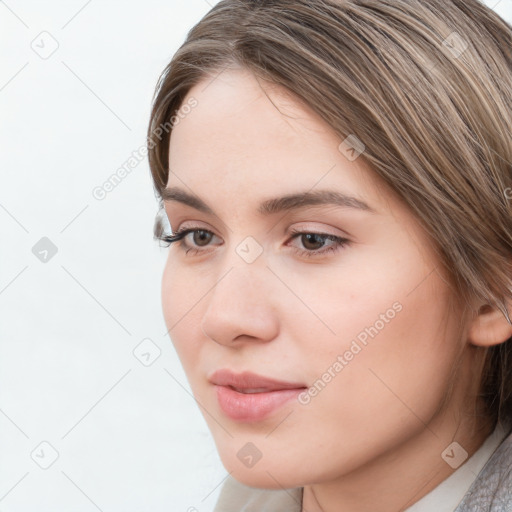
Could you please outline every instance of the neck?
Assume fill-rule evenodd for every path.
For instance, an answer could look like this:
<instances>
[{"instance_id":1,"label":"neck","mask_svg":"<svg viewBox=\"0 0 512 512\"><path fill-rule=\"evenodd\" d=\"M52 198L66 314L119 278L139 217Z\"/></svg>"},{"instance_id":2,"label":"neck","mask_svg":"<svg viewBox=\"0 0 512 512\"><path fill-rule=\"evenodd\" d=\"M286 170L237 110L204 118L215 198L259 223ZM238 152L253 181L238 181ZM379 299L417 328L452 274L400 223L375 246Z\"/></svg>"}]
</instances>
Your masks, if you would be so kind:
<instances>
[{"instance_id":1,"label":"neck","mask_svg":"<svg viewBox=\"0 0 512 512\"><path fill-rule=\"evenodd\" d=\"M434 418L430 424L426 425L408 440L354 471L344 475L333 481L319 483L304 487L302 512L362 512L370 510L379 510L379 512L391 512L404 511L436 487L455 471L440 455L454 441L458 442L468 454L468 458L478 450L492 430L492 426L488 420L483 424L458 422L450 415L446 414L442 417Z\"/></svg>"}]
</instances>

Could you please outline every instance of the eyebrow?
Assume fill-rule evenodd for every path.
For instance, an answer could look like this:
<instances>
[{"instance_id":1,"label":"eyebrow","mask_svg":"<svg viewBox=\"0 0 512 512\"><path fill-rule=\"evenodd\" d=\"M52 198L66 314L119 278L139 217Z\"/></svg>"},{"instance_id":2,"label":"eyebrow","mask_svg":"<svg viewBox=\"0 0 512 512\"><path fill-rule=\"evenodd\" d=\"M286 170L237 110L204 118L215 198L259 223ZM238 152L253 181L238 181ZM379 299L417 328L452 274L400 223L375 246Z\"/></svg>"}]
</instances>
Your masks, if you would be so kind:
<instances>
[{"instance_id":1,"label":"eyebrow","mask_svg":"<svg viewBox=\"0 0 512 512\"><path fill-rule=\"evenodd\" d=\"M317 190L291 194L280 197L264 200L259 206L257 210L259 214L267 216L285 211L297 210L308 206L323 205L331 205L344 208L350 208L376 214L376 211L363 201L343 193L331 190ZM163 189L162 194L162 198L164 202L176 201L189 206L197 210L207 214L215 215L215 213L204 201L197 196L177 187Z\"/></svg>"}]
</instances>

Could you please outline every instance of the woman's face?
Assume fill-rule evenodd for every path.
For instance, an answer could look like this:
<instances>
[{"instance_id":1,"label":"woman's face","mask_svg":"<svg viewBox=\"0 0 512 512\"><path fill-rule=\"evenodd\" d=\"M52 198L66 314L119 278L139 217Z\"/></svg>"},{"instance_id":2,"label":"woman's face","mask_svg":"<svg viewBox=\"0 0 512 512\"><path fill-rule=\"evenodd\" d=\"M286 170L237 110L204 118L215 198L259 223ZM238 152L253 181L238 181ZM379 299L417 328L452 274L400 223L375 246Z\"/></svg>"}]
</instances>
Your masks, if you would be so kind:
<instances>
[{"instance_id":1,"label":"woman's face","mask_svg":"<svg viewBox=\"0 0 512 512\"><path fill-rule=\"evenodd\" d=\"M463 388L455 386L452 399L443 402L460 345L457 331L460 318L448 314L450 291L430 241L411 213L357 155L362 148L351 138L345 142L311 111L275 86L264 85L272 103L251 73L231 69L194 87L183 103L195 104L173 129L170 145L170 171L165 208L173 230L198 229L171 245L163 278L162 296L165 319L171 337L227 470L237 479L255 487L291 487L332 479L402 450L407 442L422 435L425 442L436 442L436 434L461 400Z\"/></svg>"}]
</instances>

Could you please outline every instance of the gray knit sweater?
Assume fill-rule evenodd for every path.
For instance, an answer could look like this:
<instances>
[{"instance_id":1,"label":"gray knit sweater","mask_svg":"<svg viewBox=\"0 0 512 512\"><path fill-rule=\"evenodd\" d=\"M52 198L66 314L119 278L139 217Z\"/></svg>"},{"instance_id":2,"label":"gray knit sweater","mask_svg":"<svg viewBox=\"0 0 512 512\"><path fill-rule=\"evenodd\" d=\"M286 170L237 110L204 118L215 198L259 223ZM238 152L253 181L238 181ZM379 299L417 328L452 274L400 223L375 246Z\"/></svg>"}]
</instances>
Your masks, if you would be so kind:
<instances>
[{"instance_id":1,"label":"gray knit sweater","mask_svg":"<svg viewBox=\"0 0 512 512\"><path fill-rule=\"evenodd\" d=\"M457 507L454 512L512 512L512 434L509 432L507 436L498 447L480 472L461 502Z\"/></svg>"}]
</instances>

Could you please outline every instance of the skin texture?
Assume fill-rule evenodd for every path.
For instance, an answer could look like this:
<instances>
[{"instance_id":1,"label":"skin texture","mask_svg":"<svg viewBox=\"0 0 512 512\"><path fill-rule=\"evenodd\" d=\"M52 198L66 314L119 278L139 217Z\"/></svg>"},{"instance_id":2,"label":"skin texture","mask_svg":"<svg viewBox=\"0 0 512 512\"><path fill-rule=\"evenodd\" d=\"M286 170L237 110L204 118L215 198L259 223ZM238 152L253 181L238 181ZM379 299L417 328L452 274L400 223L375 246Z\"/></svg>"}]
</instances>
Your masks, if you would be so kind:
<instances>
[{"instance_id":1,"label":"skin texture","mask_svg":"<svg viewBox=\"0 0 512 512\"><path fill-rule=\"evenodd\" d=\"M452 303L452 292L432 243L408 209L360 158L350 161L338 147L343 140L307 107L278 87L258 81L250 72L234 68L200 82L186 97L197 99L197 106L174 128L171 139L169 187L178 187L201 198L216 214L207 214L174 200L164 204L173 231L189 227L213 232L207 239L189 234L184 241L171 244L162 282L163 311L171 337L227 470L245 485L264 488L304 487L303 511L395 512L413 504L454 471L440 455L455 440L471 455L491 431L483 419L475 423L475 396L479 385L474 373L481 363L482 349L475 345L498 343L489 328L500 338L512 334L492 315L461 326L461 312ZM292 399L261 422L242 423L229 419L219 407L214 387L206 379L215 369L253 372L271 378L313 385L329 368L334 376L306 405ZM262 217L256 210L261 201L293 193L323 189L336 190L365 201L375 212L324 204ZM385 315L388 321L337 373L331 369L360 333ZM333 246L330 240L313 241L291 234L289 229L345 237L350 243L334 252L310 257L300 254ZM249 236L255 239L263 252L250 264L235 249ZM260 461L248 468L236 455L249 441L262 453ZM392 319L385 312L400 307ZM189 247L203 252L185 254Z\"/></svg>"}]
</instances>

